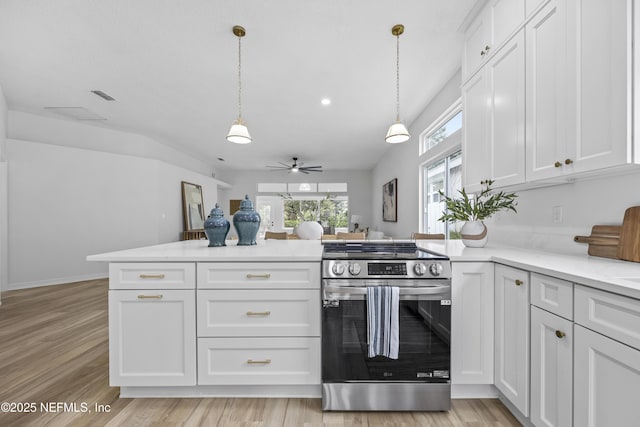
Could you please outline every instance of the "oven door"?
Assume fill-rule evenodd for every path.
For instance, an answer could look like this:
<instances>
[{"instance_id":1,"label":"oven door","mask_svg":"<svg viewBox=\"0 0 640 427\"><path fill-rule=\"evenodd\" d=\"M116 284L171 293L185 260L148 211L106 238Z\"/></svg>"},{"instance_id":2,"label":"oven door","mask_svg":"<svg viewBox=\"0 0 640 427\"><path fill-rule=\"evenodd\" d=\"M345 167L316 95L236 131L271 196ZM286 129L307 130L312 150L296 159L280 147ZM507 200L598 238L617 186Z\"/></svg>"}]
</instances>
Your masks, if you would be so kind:
<instances>
[{"instance_id":1,"label":"oven door","mask_svg":"<svg viewBox=\"0 0 640 427\"><path fill-rule=\"evenodd\" d=\"M377 382L384 381L407 382L449 383L450 357L450 329L451 307L450 280L323 280L322 293L323 300L322 323L322 383L343 382ZM366 287L379 285L400 286L399 317L399 359L390 359L383 356L368 358Z\"/></svg>"}]
</instances>

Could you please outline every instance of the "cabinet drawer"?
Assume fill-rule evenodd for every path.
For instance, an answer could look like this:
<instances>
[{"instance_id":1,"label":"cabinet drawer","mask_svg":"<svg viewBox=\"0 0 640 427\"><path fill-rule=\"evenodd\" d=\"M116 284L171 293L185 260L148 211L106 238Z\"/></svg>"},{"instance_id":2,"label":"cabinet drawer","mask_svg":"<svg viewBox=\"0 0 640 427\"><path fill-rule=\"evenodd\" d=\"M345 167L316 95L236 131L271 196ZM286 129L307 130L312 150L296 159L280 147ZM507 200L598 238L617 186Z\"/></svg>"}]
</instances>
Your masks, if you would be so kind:
<instances>
[{"instance_id":1,"label":"cabinet drawer","mask_svg":"<svg viewBox=\"0 0 640 427\"><path fill-rule=\"evenodd\" d=\"M531 304L548 311L552 313L570 320L573 320L573 283L563 280L544 275L531 273Z\"/></svg>"},{"instance_id":2,"label":"cabinet drawer","mask_svg":"<svg viewBox=\"0 0 640 427\"><path fill-rule=\"evenodd\" d=\"M576 284L575 291L575 322L597 332L640 350L640 300L630 298L582 286Z\"/></svg>"},{"instance_id":3,"label":"cabinet drawer","mask_svg":"<svg viewBox=\"0 0 640 427\"><path fill-rule=\"evenodd\" d=\"M195 263L109 263L109 285L110 289L146 289L150 290L163 289L195 289Z\"/></svg>"},{"instance_id":4,"label":"cabinet drawer","mask_svg":"<svg viewBox=\"0 0 640 427\"><path fill-rule=\"evenodd\" d=\"M198 289L290 289L299 288L320 289L320 263L281 263L257 262L255 263L198 263L197 270Z\"/></svg>"},{"instance_id":5,"label":"cabinet drawer","mask_svg":"<svg viewBox=\"0 0 640 427\"><path fill-rule=\"evenodd\" d=\"M320 338L296 338L198 338L198 385L252 385L267 384L271 385L292 384L320 384Z\"/></svg>"},{"instance_id":6,"label":"cabinet drawer","mask_svg":"<svg viewBox=\"0 0 640 427\"><path fill-rule=\"evenodd\" d=\"M283 290L272 289L268 290L198 290L198 336L205 337L282 336L320 336L320 298L318 290Z\"/></svg>"}]
</instances>

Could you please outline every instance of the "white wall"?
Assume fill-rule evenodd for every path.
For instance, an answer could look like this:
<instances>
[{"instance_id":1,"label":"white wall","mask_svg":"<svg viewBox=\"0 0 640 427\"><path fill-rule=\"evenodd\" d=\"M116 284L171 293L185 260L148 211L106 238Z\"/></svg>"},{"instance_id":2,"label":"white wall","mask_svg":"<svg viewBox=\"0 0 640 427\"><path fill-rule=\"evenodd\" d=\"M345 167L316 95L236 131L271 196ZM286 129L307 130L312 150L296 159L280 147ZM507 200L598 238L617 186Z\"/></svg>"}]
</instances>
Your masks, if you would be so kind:
<instances>
[{"instance_id":1,"label":"white wall","mask_svg":"<svg viewBox=\"0 0 640 427\"><path fill-rule=\"evenodd\" d=\"M371 227L372 222L371 195L371 171L356 170L352 171L326 171L309 175L295 174L288 174L284 172L274 172L266 170L264 171L228 171L225 176L225 181L232 185L231 189L219 190L219 202L227 218L231 218L229 210L229 199L243 199L246 193L254 203L257 190L257 183L262 182L292 182L324 182L328 183L337 182L348 182L349 214L361 214L360 228Z\"/></svg>"},{"instance_id":2,"label":"white wall","mask_svg":"<svg viewBox=\"0 0 640 427\"><path fill-rule=\"evenodd\" d=\"M412 136L408 142L390 146L373 170L372 189L373 223L376 229L383 231L386 235L398 238L405 238L418 231L420 210L419 205L419 169L420 165L419 152L419 135L449 107L461 96L461 74L459 70L444 86L441 90L430 102L414 122L409 125L409 131ZM398 178L397 198L398 196L397 222L382 222L382 185L394 178ZM382 136L379 143L384 144Z\"/></svg>"},{"instance_id":3,"label":"white wall","mask_svg":"<svg viewBox=\"0 0 640 427\"><path fill-rule=\"evenodd\" d=\"M124 131L120 131L76 120L62 119L10 110L8 114L8 138L27 141L44 142L49 144L73 147L126 155L150 159L155 159L209 176L215 173L217 178L224 180L224 172L210 164L200 160L197 155L191 155L183 150L177 150L154 139L142 135Z\"/></svg>"},{"instance_id":4,"label":"white wall","mask_svg":"<svg viewBox=\"0 0 640 427\"><path fill-rule=\"evenodd\" d=\"M5 158L7 131L8 113L7 106L1 86L0 87L0 304L2 291L7 289L8 283L8 211L7 206L8 166Z\"/></svg>"},{"instance_id":5,"label":"white wall","mask_svg":"<svg viewBox=\"0 0 640 427\"><path fill-rule=\"evenodd\" d=\"M178 240L183 226L181 192L181 180L202 185L205 206L217 199L217 181L210 177L157 160L13 139L7 141L7 157L9 161L9 289L13 289L74 281L106 276L107 268L106 264L85 262L87 255Z\"/></svg>"},{"instance_id":6,"label":"white wall","mask_svg":"<svg viewBox=\"0 0 640 427\"><path fill-rule=\"evenodd\" d=\"M602 177L556 186L523 191L518 191L518 213L501 213L485 222L489 229L489 243L501 243L520 247L540 249L553 252L583 255L587 253L588 245L573 242L573 236L578 235L589 235L592 226L597 224L616 225L622 224L625 208L640 205L640 171L633 173L609 177ZM556 205L562 207L563 217L561 223L553 223L552 210Z\"/></svg>"}]
</instances>

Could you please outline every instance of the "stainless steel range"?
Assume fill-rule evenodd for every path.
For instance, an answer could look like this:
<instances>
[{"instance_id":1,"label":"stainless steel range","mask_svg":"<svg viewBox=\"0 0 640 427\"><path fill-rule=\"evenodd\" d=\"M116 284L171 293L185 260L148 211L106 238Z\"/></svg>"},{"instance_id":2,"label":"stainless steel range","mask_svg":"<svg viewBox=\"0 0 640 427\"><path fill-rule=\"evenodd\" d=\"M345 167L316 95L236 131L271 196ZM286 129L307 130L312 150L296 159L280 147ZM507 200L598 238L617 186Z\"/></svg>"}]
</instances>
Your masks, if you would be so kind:
<instances>
[{"instance_id":1,"label":"stainless steel range","mask_svg":"<svg viewBox=\"0 0 640 427\"><path fill-rule=\"evenodd\" d=\"M451 268L449 259L445 256L417 248L414 242L382 241L338 241L324 243L322 293L322 382L323 410L384 410L388 411L407 410L450 410L450 350ZM371 287L388 287L396 292L397 327L396 358L383 355L370 356L373 303L367 300L373 295Z\"/></svg>"}]
</instances>

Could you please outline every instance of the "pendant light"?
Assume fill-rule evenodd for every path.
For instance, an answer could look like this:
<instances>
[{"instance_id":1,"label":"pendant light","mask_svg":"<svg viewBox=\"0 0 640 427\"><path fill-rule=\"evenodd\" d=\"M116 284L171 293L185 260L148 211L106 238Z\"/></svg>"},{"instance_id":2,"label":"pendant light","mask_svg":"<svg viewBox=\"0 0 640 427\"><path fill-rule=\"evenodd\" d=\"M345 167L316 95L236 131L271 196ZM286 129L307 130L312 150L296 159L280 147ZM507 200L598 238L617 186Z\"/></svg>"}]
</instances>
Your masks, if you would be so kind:
<instances>
[{"instance_id":1,"label":"pendant light","mask_svg":"<svg viewBox=\"0 0 640 427\"><path fill-rule=\"evenodd\" d=\"M241 88L241 39L247 34L244 28L240 26L234 26L232 31L234 35L238 37L238 112L238 118L232 125L226 138L230 142L238 144L247 144L252 142L252 139L247 128L242 119Z\"/></svg>"},{"instance_id":2,"label":"pendant light","mask_svg":"<svg viewBox=\"0 0 640 427\"><path fill-rule=\"evenodd\" d=\"M397 25L393 26L391 32L397 38L396 49L396 120L389 128L385 139L387 143L393 144L406 142L411 137L405 125L400 120L400 101L399 78L399 37L404 31L404 26L400 24Z\"/></svg>"}]
</instances>

